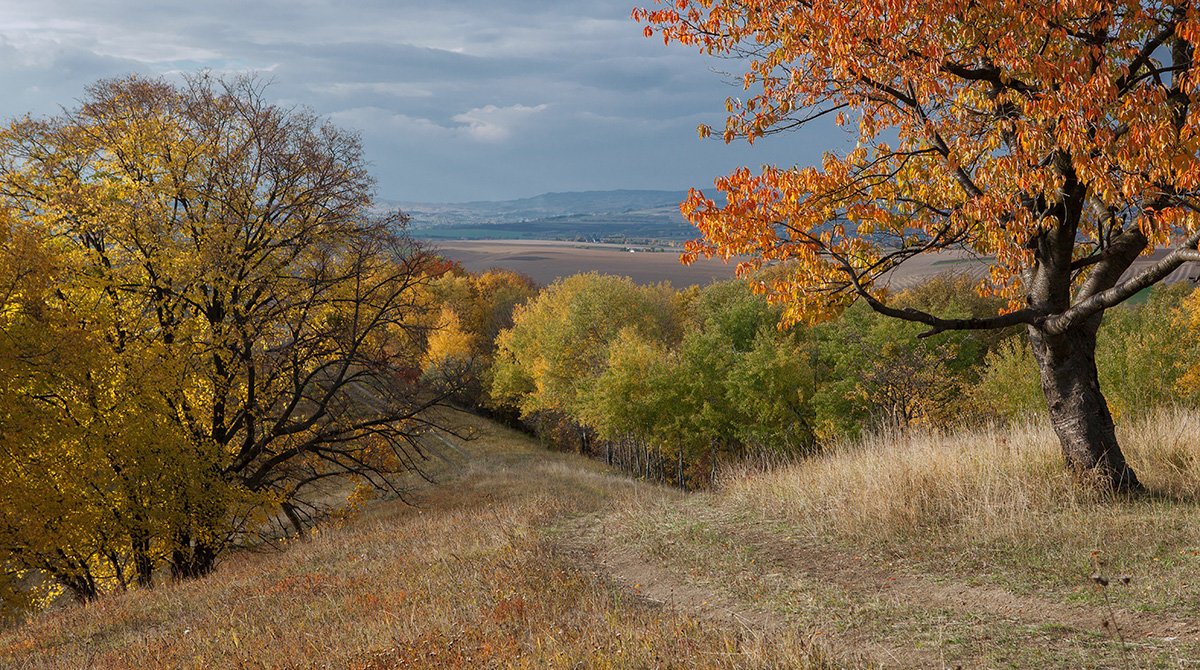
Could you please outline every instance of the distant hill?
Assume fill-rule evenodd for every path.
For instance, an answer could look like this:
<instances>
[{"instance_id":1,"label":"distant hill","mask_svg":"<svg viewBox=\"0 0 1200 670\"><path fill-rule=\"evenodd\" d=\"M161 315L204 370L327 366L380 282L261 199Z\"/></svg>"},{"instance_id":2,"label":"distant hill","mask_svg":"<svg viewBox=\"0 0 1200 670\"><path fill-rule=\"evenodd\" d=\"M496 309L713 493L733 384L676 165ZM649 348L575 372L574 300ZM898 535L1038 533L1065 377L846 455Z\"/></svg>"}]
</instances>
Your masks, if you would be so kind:
<instances>
[{"instance_id":1,"label":"distant hill","mask_svg":"<svg viewBox=\"0 0 1200 670\"><path fill-rule=\"evenodd\" d=\"M415 236L426 239L603 239L679 240L694 237L696 232L680 215L678 205L687 195L682 191L640 190L611 190L576 192L548 193L528 198L504 201L481 201L458 203L436 203L405 201L378 201L379 208L386 210L398 209L411 217L411 229Z\"/></svg>"}]
</instances>

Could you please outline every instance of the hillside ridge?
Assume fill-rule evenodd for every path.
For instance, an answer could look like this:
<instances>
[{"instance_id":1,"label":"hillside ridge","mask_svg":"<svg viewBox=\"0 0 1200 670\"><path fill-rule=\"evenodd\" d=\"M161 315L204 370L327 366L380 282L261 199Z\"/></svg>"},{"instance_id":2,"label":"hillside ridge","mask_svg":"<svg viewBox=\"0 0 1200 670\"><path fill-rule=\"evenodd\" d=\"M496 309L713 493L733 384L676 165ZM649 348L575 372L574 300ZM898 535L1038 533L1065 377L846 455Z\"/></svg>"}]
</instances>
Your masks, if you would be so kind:
<instances>
[{"instance_id":1,"label":"hillside ridge","mask_svg":"<svg viewBox=\"0 0 1200 670\"><path fill-rule=\"evenodd\" d=\"M532 197L498 201L475 201L448 203L393 200L378 200L376 211L401 211L409 217L409 225L415 237L427 239L596 239L629 238L680 240L693 237L696 231L685 222L679 211L679 203L687 196L685 191L619 189L544 193Z\"/></svg>"}]
</instances>

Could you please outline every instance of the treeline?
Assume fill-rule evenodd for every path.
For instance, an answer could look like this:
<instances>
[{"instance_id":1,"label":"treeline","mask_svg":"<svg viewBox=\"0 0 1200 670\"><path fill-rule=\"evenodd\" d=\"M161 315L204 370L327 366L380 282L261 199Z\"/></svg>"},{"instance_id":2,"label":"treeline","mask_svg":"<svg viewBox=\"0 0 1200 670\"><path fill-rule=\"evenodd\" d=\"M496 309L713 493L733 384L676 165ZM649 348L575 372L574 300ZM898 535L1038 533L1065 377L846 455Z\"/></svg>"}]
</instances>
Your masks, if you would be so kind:
<instances>
[{"instance_id":1,"label":"treeline","mask_svg":"<svg viewBox=\"0 0 1200 670\"><path fill-rule=\"evenodd\" d=\"M719 462L753 456L788 459L877 428L943 428L990 421L1005 422L1045 412L1040 380L1023 330L949 332L922 339L920 325L879 317L863 304L853 305L835 320L806 328L778 329L780 311L738 279L679 291L666 284L639 286L626 278L593 274L568 276L537 292L527 277L495 270L481 275L449 274L434 283L443 306L443 329L430 340L425 375L455 379L465 374L473 381L462 402L517 419L557 448L592 455L633 474L690 487L705 485ZM1106 317L1097 356L1102 386L1118 418L1163 405L1196 405L1200 396L1200 294L1186 284L1154 289L1143 304L1116 309ZM895 295L896 304L963 318L993 314L1003 307L996 299L978 296L969 277L944 275Z\"/></svg>"}]
</instances>

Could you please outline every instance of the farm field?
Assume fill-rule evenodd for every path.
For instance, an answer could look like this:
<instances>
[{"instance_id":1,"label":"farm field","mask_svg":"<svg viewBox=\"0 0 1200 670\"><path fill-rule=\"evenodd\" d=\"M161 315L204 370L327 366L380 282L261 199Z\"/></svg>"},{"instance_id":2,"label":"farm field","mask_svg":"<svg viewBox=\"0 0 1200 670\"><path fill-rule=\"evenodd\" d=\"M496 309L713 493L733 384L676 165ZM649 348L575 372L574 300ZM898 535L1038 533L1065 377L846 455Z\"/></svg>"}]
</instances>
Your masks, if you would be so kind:
<instances>
[{"instance_id":1,"label":"farm field","mask_svg":"<svg viewBox=\"0 0 1200 670\"><path fill-rule=\"evenodd\" d=\"M639 285L667 281L677 288L706 284L735 277L736 260L726 264L718 259L701 259L690 266L683 265L679 259L682 249L657 247L655 252L642 247L609 244L543 240L464 240L436 242L434 246L447 258L460 262L468 271L479 272L498 267L523 272L542 285L547 285L558 278L579 273L595 272L629 277ZM894 288L901 289L938 274L949 272L983 272L987 265L958 251L919 256L908 261L890 280Z\"/></svg>"},{"instance_id":2,"label":"farm field","mask_svg":"<svg viewBox=\"0 0 1200 670\"><path fill-rule=\"evenodd\" d=\"M736 260L726 264L718 259L701 259L689 267L679 261L681 249L657 247L661 251L650 251L643 247L545 240L469 240L439 242L435 245L447 258L460 262L468 271L479 272L498 267L523 272L545 286L560 277L589 272L627 276L637 283L646 284L667 281L677 288L707 284L713 281L732 278L735 273ZM914 258L892 280L896 288L901 288L946 271L961 272L985 268L984 264L958 253L945 253Z\"/></svg>"},{"instance_id":3,"label":"farm field","mask_svg":"<svg viewBox=\"0 0 1200 670\"><path fill-rule=\"evenodd\" d=\"M589 272L627 276L637 283L646 284L668 281L677 288L707 284L713 281L733 278L736 262L724 263L717 259L702 259L688 267L679 262L680 248L656 247L662 251L650 251L645 248L619 245L545 240L463 240L438 242L434 244L447 258L460 262L468 271L479 272L498 267L523 272L544 286L560 277ZM982 276L991 260L955 251L920 255L909 260L888 277L891 288L901 290L943 273L968 273ZM1166 279L1163 284L1200 279L1200 263L1186 263ZM1134 274L1162 258L1165 250L1137 260L1127 274ZM631 254L630 247L639 250Z\"/></svg>"},{"instance_id":4,"label":"farm field","mask_svg":"<svg viewBox=\"0 0 1200 670\"><path fill-rule=\"evenodd\" d=\"M679 258L680 248L665 248L661 251L650 251L643 248L618 245L536 240L526 241L472 240L439 242L435 245L447 258L460 262L468 271L479 272L498 267L523 272L542 285L547 285L560 277L589 272L627 276L637 283L646 284L667 281L677 288L705 284L715 281L734 277L735 263L725 264L718 260L701 260L690 266L681 265ZM631 253L630 248L641 249Z\"/></svg>"}]
</instances>

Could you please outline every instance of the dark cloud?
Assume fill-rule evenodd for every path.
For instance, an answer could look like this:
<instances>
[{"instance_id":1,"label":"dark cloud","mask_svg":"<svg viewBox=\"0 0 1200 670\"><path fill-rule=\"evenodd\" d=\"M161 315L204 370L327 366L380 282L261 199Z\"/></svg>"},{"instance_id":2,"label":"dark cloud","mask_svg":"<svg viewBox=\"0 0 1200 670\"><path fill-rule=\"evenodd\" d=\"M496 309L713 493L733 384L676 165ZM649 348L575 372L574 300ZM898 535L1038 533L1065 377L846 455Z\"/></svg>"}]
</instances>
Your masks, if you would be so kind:
<instances>
[{"instance_id":1,"label":"dark cloud","mask_svg":"<svg viewBox=\"0 0 1200 670\"><path fill-rule=\"evenodd\" d=\"M208 0L204 2L41 0L9 8L0 18L1 115L48 114L82 96L87 85L100 78L136 73L170 76L206 67L218 71L256 71L272 82L267 94L282 103L304 105L362 133L382 197L401 200L464 200L521 197L548 191L619 188L682 188L705 184L738 164L809 163L820 154L799 135L761 141L754 149L695 139L697 123L722 123L724 97L741 93L710 68L731 63L707 61L697 53L645 39L629 15L636 0L464 0L451 3L381 0L336 3L331 0Z\"/></svg>"}]
</instances>

